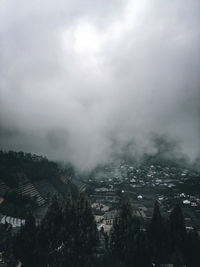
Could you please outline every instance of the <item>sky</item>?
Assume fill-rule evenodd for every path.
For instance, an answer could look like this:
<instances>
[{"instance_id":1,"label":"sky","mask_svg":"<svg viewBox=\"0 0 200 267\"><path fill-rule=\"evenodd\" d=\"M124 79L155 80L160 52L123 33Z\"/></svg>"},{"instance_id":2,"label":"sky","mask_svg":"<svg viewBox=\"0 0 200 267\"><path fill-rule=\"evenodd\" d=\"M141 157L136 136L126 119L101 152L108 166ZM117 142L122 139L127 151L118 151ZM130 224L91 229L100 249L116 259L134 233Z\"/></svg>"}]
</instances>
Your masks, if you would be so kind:
<instances>
[{"instance_id":1,"label":"sky","mask_svg":"<svg viewBox=\"0 0 200 267\"><path fill-rule=\"evenodd\" d=\"M200 0L109 0L84 0L59 0L33 0L0 0L0 148L4 150L20 150L45 155L54 160L70 162L80 169L90 169L107 162L117 155L128 153L138 159L145 154L154 155L158 152L156 138L162 138L173 145L170 157L179 158L186 157L190 163L200 158L200 20Z\"/></svg>"}]
</instances>

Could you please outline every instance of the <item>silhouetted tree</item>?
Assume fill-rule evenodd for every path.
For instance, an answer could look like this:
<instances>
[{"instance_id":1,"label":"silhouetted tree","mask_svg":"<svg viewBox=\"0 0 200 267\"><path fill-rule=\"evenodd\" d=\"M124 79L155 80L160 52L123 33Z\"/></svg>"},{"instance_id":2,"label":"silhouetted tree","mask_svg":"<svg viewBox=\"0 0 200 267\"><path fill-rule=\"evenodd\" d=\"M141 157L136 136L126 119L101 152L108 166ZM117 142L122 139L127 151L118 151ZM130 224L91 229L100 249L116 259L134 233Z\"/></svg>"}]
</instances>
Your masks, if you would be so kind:
<instances>
[{"instance_id":1,"label":"silhouetted tree","mask_svg":"<svg viewBox=\"0 0 200 267\"><path fill-rule=\"evenodd\" d=\"M191 267L196 267L200 266L200 239L196 230L193 230L189 232L187 236L186 249L186 266Z\"/></svg>"},{"instance_id":2,"label":"silhouetted tree","mask_svg":"<svg viewBox=\"0 0 200 267\"><path fill-rule=\"evenodd\" d=\"M133 211L130 202L127 200L123 200L120 210L119 215L115 218L111 235L110 245L111 253L113 260L120 264L127 266L149 266L149 259L146 263L142 257L138 256L142 254L142 246L144 246L143 253L143 257L147 251L148 244L147 246L147 238L145 237L145 233L141 233L139 220L133 215Z\"/></svg>"},{"instance_id":3,"label":"silhouetted tree","mask_svg":"<svg viewBox=\"0 0 200 267\"><path fill-rule=\"evenodd\" d=\"M77 262L78 264L82 264L82 266L90 266L93 260L99 240L98 239L98 234L95 220L94 219L94 215L93 215L91 207L87 199L85 194L80 194L80 196L77 203L77 220L78 226L76 232L75 230L75 235L76 245L75 245L77 257Z\"/></svg>"},{"instance_id":4,"label":"silhouetted tree","mask_svg":"<svg viewBox=\"0 0 200 267\"><path fill-rule=\"evenodd\" d=\"M150 223L147 229L147 230L149 241L151 245L151 250L152 258L153 262L157 265L161 263L167 262L166 255L168 255L168 242L169 244L167 233L166 235L167 227L166 229L164 220L161 215L160 210L159 204L156 200L154 207L153 215Z\"/></svg>"},{"instance_id":5,"label":"silhouetted tree","mask_svg":"<svg viewBox=\"0 0 200 267\"><path fill-rule=\"evenodd\" d=\"M63 217L64 219L61 232L62 232L61 238L62 242L59 253L60 255L60 266L91 266L94 262L95 253L97 248L98 242L98 234L92 210L88 201L85 194L80 194L78 201L74 200L72 201L71 197L68 195L66 203L64 209Z\"/></svg>"},{"instance_id":6,"label":"silhouetted tree","mask_svg":"<svg viewBox=\"0 0 200 267\"><path fill-rule=\"evenodd\" d=\"M152 261L150 252L150 248L148 240L146 233L147 232L141 231L137 234L136 238L135 255L134 259L133 260L133 266L140 267L147 267L151 266L151 261Z\"/></svg>"},{"instance_id":7,"label":"silhouetted tree","mask_svg":"<svg viewBox=\"0 0 200 267\"><path fill-rule=\"evenodd\" d=\"M25 224L17 235L14 241L14 253L15 257L23 263L23 266L27 267L32 266L36 266L36 258L37 252L36 254L37 246L36 238L37 234L37 228L35 222L35 218L31 215L33 214L29 214L26 218Z\"/></svg>"},{"instance_id":8,"label":"silhouetted tree","mask_svg":"<svg viewBox=\"0 0 200 267\"><path fill-rule=\"evenodd\" d=\"M61 232L61 228L63 223L63 219L62 212L57 199L56 196L54 196L46 214L41 223L39 227L38 236L38 258L39 260L38 267L40 263L42 267L48 264L49 262L50 266L55 266L57 259L58 250L59 248L62 244Z\"/></svg>"},{"instance_id":9,"label":"silhouetted tree","mask_svg":"<svg viewBox=\"0 0 200 267\"><path fill-rule=\"evenodd\" d=\"M185 261L184 258L186 250L187 236L186 231L183 214L182 215L182 211L179 205L176 205L174 209L172 211L170 215L170 230L171 246L173 257L173 259L176 265L179 266L183 265L184 261Z\"/></svg>"},{"instance_id":10,"label":"silhouetted tree","mask_svg":"<svg viewBox=\"0 0 200 267\"><path fill-rule=\"evenodd\" d=\"M63 224L61 228L61 235L62 243L60 249L60 265L63 266L73 266L76 258L75 252L75 240L74 236L78 226L77 221L77 209L75 201L72 201L71 195L68 194L67 197L64 208L63 213Z\"/></svg>"}]
</instances>

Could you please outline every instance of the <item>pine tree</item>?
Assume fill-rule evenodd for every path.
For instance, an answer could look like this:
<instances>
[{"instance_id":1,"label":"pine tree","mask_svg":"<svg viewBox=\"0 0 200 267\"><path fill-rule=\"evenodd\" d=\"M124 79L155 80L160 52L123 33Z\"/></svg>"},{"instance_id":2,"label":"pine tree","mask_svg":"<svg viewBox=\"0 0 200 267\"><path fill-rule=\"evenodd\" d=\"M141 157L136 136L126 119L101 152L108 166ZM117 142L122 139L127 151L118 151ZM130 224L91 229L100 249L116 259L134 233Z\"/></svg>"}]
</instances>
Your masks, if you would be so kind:
<instances>
[{"instance_id":1,"label":"pine tree","mask_svg":"<svg viewBox=\"0 0 200 267\"><path fill-rule=\"evenodd\" d=\"M96 251L97 246L99 242L98 238L98 234L95 219L94 221L94 216L90 205L85 194L80 194L80 196L77 205L78 224L78 228L76 232L77 236L76 237L76 248L78 252L77 258L79 259L79 263L82 263L83 266L90 266Z\"/></svg>"},{"instance_id":2,"label":"pine tree","mask_svg":"<svg viewBox=\"0 0 200 267\"><path fill-rule=\"evenodd\" d=\"M141 231L137 234L136 239L135 253L134 262L134 266L139 267L147 267L151 266L151 257L148 240L147 237L146 232L142 231Z\"/></svg>"},{"instance_id":3,"label":"pine tree","mask_svg":"<svg viewBox=\"0 0 200 267\"><path fill-rule=\"evenodd\" d=\"M38 258L41 265L37 265L40 266L45 266L48 262L53 267L52 263L55 264L57 263L58 250L59 248L62 244L61 232L61 228L63 223L63 219L62 212L57 199L56 196L54 196L45 216L42 221L39 228L38 237L38 246L39 244L38 251Z\"/></svg>"},{"instance_id":4,"label":"pine tree","mask_svg":"<svg viewBox=\"0 0 200 267\"><path fill-rule=\"evenodd\" d=\"M141 235L140 227L140 223L138 219L134 217L132 208L130 203L128 200L124 200L122 203L119 214L115 219L112 230L111 235L110 247L111 251L111 255L114 261L120 265L131 266L142 266L142 258L138 257L137 253L141 253L142 248L141 243L143 242L144 247L148 246L146 238L143 238L145 234ZM147 264L143 262L143 266L149 266L149 260Z\"/></svg>"},{"instance_id":5,"label":"pine tree","mask_svg":"<svg viewBox=\"0 0 200 267\"><path fill-rule=\"evenodd\" d=\"M64 210L64 222L62 231L63 233L62 263L61 266L92 266L96 250L98 243L98 235L96 225L92 211L89 203L85 195L86 194L80 194L78 201L72 201L70 197L68 196Z\"/></svg>"},{"instance_id":6,"label":"pine tree","mask_svg":"<svg viewBox=\"0 0 200 267\"><path fill-rule=\"evenodd\" d=\"M37 241L36 243L37 228L35 222L35 218L30 214L29 214L26 219L25 225L21 228L20 232L16 237L14 241L14 253L15 257L21 261L25 267L34 266L36 266L36 257Z\"/></svg>"},{"instance_id":7,"label":"pine tree","mask_svg":"<svg viewBox=\"0 0 200 267\"><path fill-rule=\"evenodd\" d=\"M184 222L184 218L182 212L182 211L179 205L176 205L170 215L170 231L171 245L174 261L175 261L177 266L182 264L183 266L186 247L187 238L186 230Z\"/></svg>"},{"instance_id":8,"label":"pine tree","mask_svg":"<svg viewBox=\"0 0 200 267\"><path fill-rule=\"evenodd\" d=\"M164 221L161 215L160 210L159 204L156 200L154 207L153 215L149 226L147 230L150 244L151 244L151 250L152 258L153 262L157 264L164 263L166 260L166 256L168 253L168 238L167 238L165 226Z\"/></svg>"},{"instance_id":9,"label":"pine tree","mask_svg":"<svg viewBox=\"0 0 200 267\"><path fill-rule=\"evenodd\" d=\"M75 234L77 230L78 226L77 219L77 207L75 201L72 201L71 195L68 194L63 212L63 224L61 230L62 241L62 245L60 251L61 256L60 257L60 265L63 266L73 266L75 262L76 258L75 251Z\"/></svg>"},{"instance_id":10,"label":"pine tree","mask_svg":"<svg viewBox=\"0 0 200 267\"><path fill-rule=\"evenodd\" d=\"M191 267L199 267L200 265L200 239L198 235L198 233L195 228L195 230L189 232L187 236L186 249L186 266Z\"/></svg>"},{"instance_id":11,"label":"pine tree","mask_svg":"<svg viewBox=\"0 0 200 267\"><path fill-rule=\"evenodd\" d=\"M15 238L13 239L12 233L12 229L11 225L6 222L5 224L1 224L0 222L0 250L2 253L2 259L8 263L8 266L13 267L15 267L17 262L17 261L14 255L13 254L13 243L16 243Z\"/></svg>"}]
</instances>

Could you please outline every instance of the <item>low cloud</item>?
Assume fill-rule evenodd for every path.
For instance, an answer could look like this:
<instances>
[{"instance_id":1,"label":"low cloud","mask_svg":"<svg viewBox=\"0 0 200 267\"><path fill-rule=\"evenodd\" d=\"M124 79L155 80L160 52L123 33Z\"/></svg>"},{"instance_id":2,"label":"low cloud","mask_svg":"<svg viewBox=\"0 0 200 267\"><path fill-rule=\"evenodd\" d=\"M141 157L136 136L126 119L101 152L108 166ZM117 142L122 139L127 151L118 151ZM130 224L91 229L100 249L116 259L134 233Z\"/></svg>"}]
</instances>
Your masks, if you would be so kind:
<instances>
[{"instance_id":1,"label":"low cloud","mask_svg":"<svg viewBox=\"0 0 200 267\"><path fill-rule=\"evenodd\" d=\"M2 149L24 150L46 155L51 159L67 161L82 169L91 168L127 151L133 156L140 157L145 154L155 155L159 150L155 140L161 137L174 144L172 156L177 158L185 156L193 163L200 155L200 125L199 121L200 109L199 105L200 99L200 4L198 0L153 1L141 0L96 1L88 0L83 2L79 1L35 1L31 3L23 0L18 3L13 0L4 1L0 0L0 145Z\"/></svg>"}]
</instances>

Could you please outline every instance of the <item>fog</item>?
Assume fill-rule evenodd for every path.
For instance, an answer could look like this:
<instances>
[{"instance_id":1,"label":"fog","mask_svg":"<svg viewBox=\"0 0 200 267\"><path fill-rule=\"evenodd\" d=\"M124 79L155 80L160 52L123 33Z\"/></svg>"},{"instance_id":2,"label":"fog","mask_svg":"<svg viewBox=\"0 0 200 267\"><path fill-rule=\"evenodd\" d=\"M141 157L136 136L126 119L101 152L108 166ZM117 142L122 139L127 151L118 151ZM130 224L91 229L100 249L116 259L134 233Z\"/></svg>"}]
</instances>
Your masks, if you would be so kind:
<instances>
[{"instance_id":1,"label":"fog","mask_svg":"<svg viewBox=\"0 0 200 267\"><path fill-rule=\"evenodd\" d=\"M154 155L159 150L154 139L163 138L174 145L169 157L180 158L184 156L192 163L200 157L200 22L200 0L151 1L147 0L121 0L101 1L93 0L79 1L55 0L32 1L0 0L0 148L6 150L22 150L47 156L51 159L70 162L80 169L90 169L101 163L105 163L117 155L128 153L140 159L144 154Z\"/></svg>"}]
</instances>

